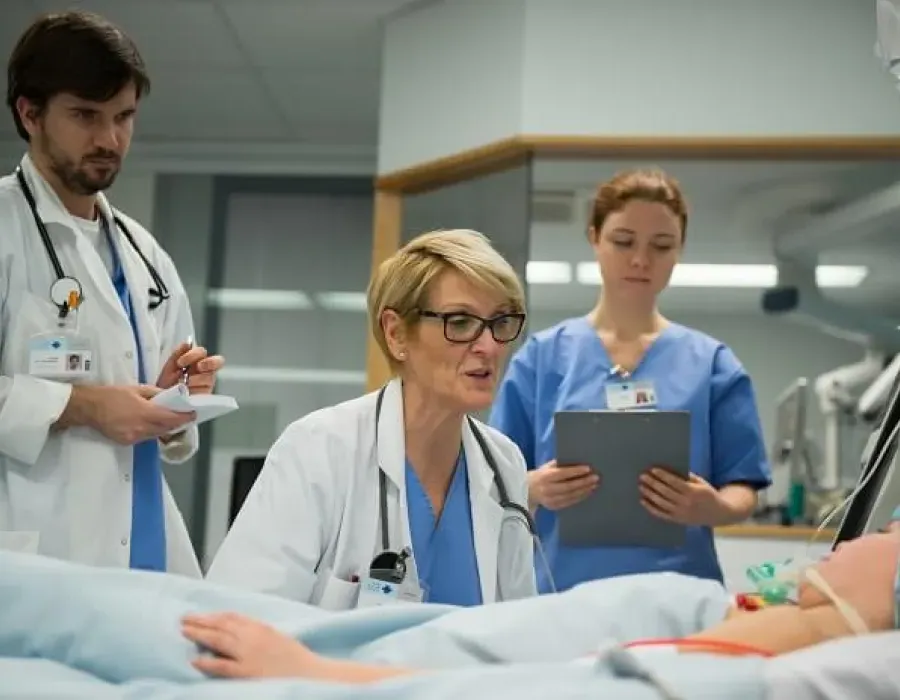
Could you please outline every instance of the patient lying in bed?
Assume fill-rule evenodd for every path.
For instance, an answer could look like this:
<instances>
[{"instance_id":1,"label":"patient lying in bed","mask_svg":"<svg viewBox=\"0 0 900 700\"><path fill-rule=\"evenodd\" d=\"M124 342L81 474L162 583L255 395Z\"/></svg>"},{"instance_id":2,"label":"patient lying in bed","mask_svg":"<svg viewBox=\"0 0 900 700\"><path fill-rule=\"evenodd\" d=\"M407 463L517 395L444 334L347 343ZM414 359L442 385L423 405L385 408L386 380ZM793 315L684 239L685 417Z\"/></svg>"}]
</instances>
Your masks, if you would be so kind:
<instances>
[{"instance_id":1,"label":"patient lying in bed","mask_svg":"<svg viewBox=\"0 0 900 700\"><path fill-rule=\"evenodd\" d=\"M732 597L717 583L674 574L650 574L588 583L561 594L465 609L434 605L409 605L334 613L277 598L228 589L202 581L142 572L91 569L33 556L0 553L0 666L7 681L12 670L33 685L43 680L27 666L27 660L43 660L112 689L136 681L184 685L185 693L205 678L284 678L317 691L302 697L364 697L327 693L333 682L364 683L390 678L420 692L421 682L439 683L442 692L477 675L478 681L508 689L513 682L536 698L563 682L583 684L583 690L625 699L615 665L597 663L607 650L643 640L680 639L698 645L686 649L712 652L746 650L752 655L724 660L701 653L680 658L674 666L640 645L633 652L701 696L708 696L714 675L727 672L729 689L736 686L739 674L750 684L762 683L761 659L865 630L893 630L895 603L894 585L900 549L900 536L880 533L848 544L816 567L829 592L804 583L798 606L741 613L732 608ZM0 698L28 696L12 683L0 683ZM220 685L204 682L212 698ZM749 696L718 693L715 697L742 698ZM696 697L686 689L682 697Z\"/></svg>"},{"instance_id":2,"label":"patient lying in bed","mask_svg":"<svg viewBox=\"0 0 900 700\"><path fill-rule=\"evenodd\" d=\"M900 534L894 531L866 536L840 546L837 551L811 568L800 584L798 604L766 608L752 613L729 607L718 621L676 640L631 640L627 646L658 645L662 642L675 649L716 653L775 656L847 636L894 629L897 625L898 563L900 559ZM365 683L418 673L420 669L329 658L253 619L232 613L205 615L187 615L182 622L183 635L216 655L200 655L193 661L195 667L210 675L225 677L268 677L289 676L348 683ZM683 602L674 596L670 605L677 606ZM593 583L599 594L605 582Z\"/></svg>"}]
</instances>

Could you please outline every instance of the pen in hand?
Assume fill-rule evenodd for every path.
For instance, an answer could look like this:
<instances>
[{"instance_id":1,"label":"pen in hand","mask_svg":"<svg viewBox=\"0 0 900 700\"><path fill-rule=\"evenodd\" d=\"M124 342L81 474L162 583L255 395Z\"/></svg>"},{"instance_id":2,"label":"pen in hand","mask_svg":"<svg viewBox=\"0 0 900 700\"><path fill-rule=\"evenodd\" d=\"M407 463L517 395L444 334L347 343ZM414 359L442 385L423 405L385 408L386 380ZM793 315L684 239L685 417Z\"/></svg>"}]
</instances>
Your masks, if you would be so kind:
<instances>
[{"instance_id":1,"label":"pen in hand","mask_svg":"<svg viewBox=\"0 0 900 700\"><path fill-rule=\"evenodd\" d=\"M189 376L189 366L185 366L181 368L181 372L180 383L186 387L188 386ZM188 336L186 343L188 346L188 353L194 346L193 336Z\"/></svg>"}]
</instances>

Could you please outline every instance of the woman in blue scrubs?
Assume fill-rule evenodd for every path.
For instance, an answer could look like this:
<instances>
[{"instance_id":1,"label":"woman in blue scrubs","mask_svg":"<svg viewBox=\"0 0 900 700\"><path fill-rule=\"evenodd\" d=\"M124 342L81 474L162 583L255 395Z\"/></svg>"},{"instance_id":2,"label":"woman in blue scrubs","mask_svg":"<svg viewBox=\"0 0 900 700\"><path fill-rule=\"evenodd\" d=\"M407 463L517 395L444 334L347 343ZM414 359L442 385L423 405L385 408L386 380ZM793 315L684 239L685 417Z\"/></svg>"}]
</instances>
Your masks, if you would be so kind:
<instances>
[{"instance_id":1,"label":"woman in blue scrubs","mask_svg":"<svg viewBox=\"0 0 900 700\"><path fill-rule=\"evenodd\" d=\"M588 235L599 265L603 284L598 303L588 315L569 319L531 336L512 359L494 404L490 423L513 439L524 454L529 470L529 496L556 589L564 590L584 581L625 574L668 570L721 581L722 573L714 547L712 527L744 521L756 508L758 491L772 482L752 382L733 352L724 344L700 332L669 321L658 312L657 297L665 289L684 246L688 219L687 206L677 182L665 173L653 170L623 172L599 187ZM565 410L630 409L688 410L691 414L691 477L685 482L649 465L641 483L641 506L660 518L689 526L686 546L677 549L631 548L570 548L559 544L556 511L579 502L602 484L589 467L558 467L554 461L554 413ZM539 591L552 590L546 574L538 567Z\"/></svg>"}]
</instances>

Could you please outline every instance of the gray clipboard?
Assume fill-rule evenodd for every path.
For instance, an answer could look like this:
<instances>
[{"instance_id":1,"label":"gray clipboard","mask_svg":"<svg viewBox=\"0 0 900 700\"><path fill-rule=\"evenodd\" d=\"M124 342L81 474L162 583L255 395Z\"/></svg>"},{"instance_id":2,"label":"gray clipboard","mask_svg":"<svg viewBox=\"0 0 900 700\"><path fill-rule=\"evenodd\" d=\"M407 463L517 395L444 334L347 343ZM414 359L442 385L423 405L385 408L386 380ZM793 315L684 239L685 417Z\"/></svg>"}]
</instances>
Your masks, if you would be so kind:
<instances>
[{"instance_id":1,"label":"gray clipboard","mask_svg":"<svg viewBox=\"0 0 900 700\"><path fill-rule=\"evenodd\" d=\"M563 411L555 414L556 458L558 466L586 464L601 475L601 484L588 498L573 506L558 511L560 544L572 547L632 546L660 548L677 548L685 545L686 527L653 517L640 503L639 476L652 465L665 465L685 478L689 476L691 447L690 414L686 411L605 411Z\"/></svg>"}]
</instances>

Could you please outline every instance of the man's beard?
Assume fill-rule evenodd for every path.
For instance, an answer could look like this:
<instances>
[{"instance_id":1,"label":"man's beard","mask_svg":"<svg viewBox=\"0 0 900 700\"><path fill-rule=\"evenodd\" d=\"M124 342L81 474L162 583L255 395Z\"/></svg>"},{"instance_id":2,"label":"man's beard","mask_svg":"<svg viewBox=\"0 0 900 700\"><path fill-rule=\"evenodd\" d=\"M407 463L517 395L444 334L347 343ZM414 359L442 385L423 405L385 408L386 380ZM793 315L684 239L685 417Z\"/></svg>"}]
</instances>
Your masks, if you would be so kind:
<instances>
[{"instance_id":1,"label":"man's beard","mask_svg":"<svg viewBox=\"0 0 900 700\"><path fill-rule=\"evenodd\" d=\"M120 160L116 154L110 152L96 151L83 160L101 162L107 169L106 173L96 176L92 175L78 166L58 149L49 140L45 140L43 149L50 168L64 187L74 194L82 196L91 196L107 189L115 182L120 168Z\"/></svg>"}]
</instances>

